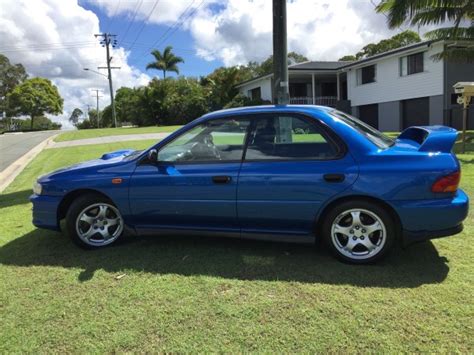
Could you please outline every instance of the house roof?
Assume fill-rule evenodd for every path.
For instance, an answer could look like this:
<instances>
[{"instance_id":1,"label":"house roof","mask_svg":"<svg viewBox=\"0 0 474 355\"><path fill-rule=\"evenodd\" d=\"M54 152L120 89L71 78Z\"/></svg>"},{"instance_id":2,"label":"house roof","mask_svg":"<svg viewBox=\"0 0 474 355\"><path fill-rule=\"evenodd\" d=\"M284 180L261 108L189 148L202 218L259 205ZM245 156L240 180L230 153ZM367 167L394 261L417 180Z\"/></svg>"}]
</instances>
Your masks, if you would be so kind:
<instances>
[{"instance_id":1,"label":"house roof","mask_svg":"<svg viewBox=\"0 0 474 355\"><path fill-rule=\"evenodd\" d=\"M339 68L343 69L356 65L371 61L388 56L401 52L402 52L414 49L425 46L428 46L435 42L438 42L435 40L431 40L427 41L424 41L398 48L391 50L369 57L362 59L357 61L351 62Z\"/></svg>"},{"instance_id":2,"label":"house roof","mask_svg":"<svg viewBox=\"0 0 474 355\"><path fill-rule=\"evenodd\" d=\"M336 70L349 64L354 63L351 61L306 61L308 62L304 62L291 65L287 68L290 70Z\"/></svg>"}]
</instances>

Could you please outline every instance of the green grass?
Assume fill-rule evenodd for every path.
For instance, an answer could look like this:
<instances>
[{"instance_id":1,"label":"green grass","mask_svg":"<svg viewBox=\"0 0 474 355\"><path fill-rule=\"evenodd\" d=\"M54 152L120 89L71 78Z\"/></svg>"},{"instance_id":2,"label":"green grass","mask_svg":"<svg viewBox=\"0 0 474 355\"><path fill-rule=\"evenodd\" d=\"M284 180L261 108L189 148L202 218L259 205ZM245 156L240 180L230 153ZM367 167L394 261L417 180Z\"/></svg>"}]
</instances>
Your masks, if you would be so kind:
<instances>
[{"instance_id":1,"label":"green grass","mask_svg":"<svg viewBox=\"0 0 474 355\"><path fill-rule=\"evenodd\" d=\"M474 349L473 337L474 251L472 240L474 221L471 212L461 235L412 246L404 251L396 249L384 262L371 266L352 266L338 263L325 251L310 246L194 237L144 237L128 238L119 245L96 251L84 251L76 247L62 234L34 228L31 224L31 205L27 200L34 179L45 172L86 159L96 158L104 152L127 147L144 148L154 142L123 142L122 143L44 150L0 197L0 352L192 352L392 352L455 352L472 353ZM460 156L463 166L463 188L472 195L474 191L474 153Z\"/></svg>"},{"instance_id":2,"label":"green grass","mask_svg":"<svg viewBox=\"0 0 474 355\"><path fill-rule=\"evenodd\" d=\"M55 142L59 142L75 140L91 138L95 138L108 136L121 135L141 134L150 133L155 133L172 132L176 130L182 126L151 126L149 127L143 127L121 128L108 128L92 129L80 130L68 131L57 136L54 140Z\"/></svg>"}]
</instances>

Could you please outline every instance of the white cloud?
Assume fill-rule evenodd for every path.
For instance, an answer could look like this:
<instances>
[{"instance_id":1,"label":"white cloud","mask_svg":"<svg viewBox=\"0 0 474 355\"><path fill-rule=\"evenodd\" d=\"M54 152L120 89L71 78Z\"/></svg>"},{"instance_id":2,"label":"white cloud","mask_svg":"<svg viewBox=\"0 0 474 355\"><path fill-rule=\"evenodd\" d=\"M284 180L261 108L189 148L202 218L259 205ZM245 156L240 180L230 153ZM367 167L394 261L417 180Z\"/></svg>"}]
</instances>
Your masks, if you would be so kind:
<instances>
[{"instance_id":1,"label":"white cloud","mask_svg":"<svg viewBox=\"0 0 474 355\"><path fill-rule=\"evenodd\" d=\"M64 100L64 110L63 114L52 119L61 123L66 127L71 127L67 119L75 106L85 110L86 105L95 103L91 90L95 88L103 90L101 102L102 107L109 104L109 97L108 82L106 78L92 73L83 71L84 66L96 70L97 65L105 65L105 51L94 37L94 33L99 33L99 20L96 14L81 7L76 0L37 0L33 1L4 0L0 1L0 53L4 54L14 63L22 63L31 76L40 76L50 78L57 87ZM145 74L127 64L128 53L122 48L117 48L113 54L113 65L121 66L120 74L114 72L114 89L123 86L136 86L146 84L150 78Z\"/></svg>"},{"instance_id":2,"label":"white cloud","mask_svg":"<svg viewBox=\"0 0 474 355\"><path fill-rule=\"evenodd\" d=\"M148 19L149 23L166 24L173 24L178 20L185 9L189 9L186 15L194 10L194 14L185 21L182 27L190 31L195 41L194 45L197 55L207 60L220 59L226 65L243 64L251 60L261 61L272 53L272 0L194 0L160 0L154 12L148 17L154 5L153 1L136 2L132 1L121 2L119 7L117 2L101 1L95 4L102 7L110 16L114 14L137 19ZM388 30L385 15L375 13L374 2L367 0L293 0L287 2L288 22L288 43L289 51L294 50L314 60L336 60L344 55L355 53L368 43L375 42L388 37L401 30Z\"/></svg>"},{"instance_id":3,"label":"white cloud","mask_svg":"<svg viewBox=\"0 0 474 355\"><path fill-rule=\"evenodd\" d=\"M314 60L336 60L346 54L353 54L367 43L381 40L398 32L387 29L385 16L376 13L371 2L363 0L294 0L287 3L288 33L288 43L289 51L296 51ZM207 8L200 11L190 24L190 30L196 41L197 53L206 59L219 58L227 65L246 63L250 60L261 60L272 53L272 2L265 0L244 1L240 0L227 0L223 10L214 14Z\"/></svg>"}]
</instances>

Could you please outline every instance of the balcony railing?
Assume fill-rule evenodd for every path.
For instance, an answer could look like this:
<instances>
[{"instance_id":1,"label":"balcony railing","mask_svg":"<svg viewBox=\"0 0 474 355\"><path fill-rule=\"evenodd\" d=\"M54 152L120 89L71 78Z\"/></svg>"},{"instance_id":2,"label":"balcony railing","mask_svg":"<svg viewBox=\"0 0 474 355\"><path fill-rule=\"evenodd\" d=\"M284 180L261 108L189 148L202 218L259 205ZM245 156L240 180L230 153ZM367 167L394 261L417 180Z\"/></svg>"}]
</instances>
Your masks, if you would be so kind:
<instances>
[{"instance_id":1,"label":"balcony railing","mask_svg":"<svg viewBox=\"0 0 474 355\"><path fill-rule=\"evenodd\" d=\"M317 96L319 97L315 97L314 104L317 105L327 106L332 107L336 107L337 101L337 97L333 96ZM313 98L311 97L291 97L290 100L290 104L302 104L304 105L309 104L313 104Z\"/></svg>"}]
</instances>

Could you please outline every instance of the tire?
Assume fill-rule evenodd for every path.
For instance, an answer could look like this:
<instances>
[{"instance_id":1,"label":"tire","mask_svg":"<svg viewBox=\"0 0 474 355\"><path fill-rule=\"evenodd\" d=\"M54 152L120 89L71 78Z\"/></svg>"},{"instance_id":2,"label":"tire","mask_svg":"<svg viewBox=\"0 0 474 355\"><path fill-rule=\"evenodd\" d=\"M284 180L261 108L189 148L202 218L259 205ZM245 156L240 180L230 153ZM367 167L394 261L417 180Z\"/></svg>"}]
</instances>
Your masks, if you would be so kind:
<instances>
[{"instance_id":1,"label":"tire","mask_svg":"<svg viewBox=\"0 0 474 355\"><path fill-rule=\"evenodd\" d=\"M338 259L345 262L355 264L370 264L383 258L391 249L396 238L396 228L392 217L385 209L377 204L362 200L355 200L341 203L330 210L323 221L322 230L322 234L324 242Z\"/></svg>"},{"instance_id":2,"label":"tire","mask_svg":"<svg viewBox=\"0 0 474 355\"><path fill-rule=\"evenodd\" d=\"M118 239L122 236L124 229L124 224L122 216L116 206L108 199L100 195L92 194L87 194L74 200L67 212L66 217L66 232L75 244L85 249L98 249L116 243Z\"/></svg>"}]
</instances>

